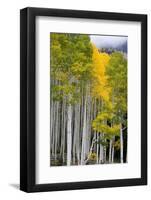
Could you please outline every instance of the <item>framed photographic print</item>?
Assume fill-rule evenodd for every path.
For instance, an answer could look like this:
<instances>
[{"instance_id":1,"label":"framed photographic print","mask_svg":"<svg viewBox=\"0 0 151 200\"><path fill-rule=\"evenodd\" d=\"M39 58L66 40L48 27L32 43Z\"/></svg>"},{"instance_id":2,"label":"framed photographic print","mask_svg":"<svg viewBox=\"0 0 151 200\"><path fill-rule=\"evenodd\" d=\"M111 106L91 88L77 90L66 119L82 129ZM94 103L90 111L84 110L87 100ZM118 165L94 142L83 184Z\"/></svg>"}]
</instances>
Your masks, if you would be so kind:
<instances>
[{"instance_id":1,"label":"framed photographic print","mask_svg":"<svg viewBox=\"0 0 151 200\"><path fill-rule=\"evenodd\" d=\"M140 14L110 13L104 12L85 11L39 8L26 8L21 10L20 15L20 119L20 189L27 192L32 192L64 190L127 186L147 184L147 16Z\"/></svg>"}]
</instances>

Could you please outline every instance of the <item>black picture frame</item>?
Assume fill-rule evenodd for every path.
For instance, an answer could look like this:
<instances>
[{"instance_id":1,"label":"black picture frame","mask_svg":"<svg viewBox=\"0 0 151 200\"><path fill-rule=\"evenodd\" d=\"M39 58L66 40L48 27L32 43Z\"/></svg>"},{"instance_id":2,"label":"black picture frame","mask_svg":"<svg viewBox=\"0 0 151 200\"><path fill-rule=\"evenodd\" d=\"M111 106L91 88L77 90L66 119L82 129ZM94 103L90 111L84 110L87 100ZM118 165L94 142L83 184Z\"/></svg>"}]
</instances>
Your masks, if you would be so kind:
<instances>
[{"instance_id":1,"label":"black picture frame","mask_svg":"<svg viewBox=\"0 0 151 200\"><path fill-rule=\"evenodd\" d=\"M36 192L53 191L64 190L87 189L94 188L117 187L125 186L142 185L147 185L147 15L139 14L114 13L108 12L103 12L68 10L59 9L37 8L28 7L21 10L20 13L20 190L27 192ZM36 87L35 82L36 77L35 74L36 69L35 60L35 20L37 16L46 16L63 17L78 18L91 19L114 20L137 22L141 22L141 91L141 178L124 179L116 180L104 180L96 181L80 182L40 184L36 184L35 179L36 173L35 153L36 155L35 144L36 146L35 139L36 135L35 130L35 100L36 102L35 87Z\"/></svg>"}]
</instances>

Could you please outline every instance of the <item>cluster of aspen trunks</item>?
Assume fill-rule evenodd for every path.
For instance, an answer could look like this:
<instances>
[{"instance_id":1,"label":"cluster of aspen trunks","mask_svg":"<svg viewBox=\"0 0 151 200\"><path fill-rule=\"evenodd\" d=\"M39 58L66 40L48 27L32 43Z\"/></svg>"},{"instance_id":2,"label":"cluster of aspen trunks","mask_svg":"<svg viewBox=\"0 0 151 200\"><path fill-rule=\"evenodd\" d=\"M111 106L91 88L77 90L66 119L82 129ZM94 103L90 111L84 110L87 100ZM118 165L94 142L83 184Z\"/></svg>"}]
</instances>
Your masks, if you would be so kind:
<instances>
[{"instance_id":1,"label":"cluster of aspen trunks","mask_svg":"<svg viewBox=\"0 0 151 200\"><path fill-rule=\"evenodd\" d=\"M116 163L122 163L127 162L127 53L115 50L109 54L108 52L103 52L91 43L89 35L73 34L62 34L52 33L50 36L51 40L50 51L51 64L50 71L50 166L61 166L97 164Z\"/></svg>"},{"instance_id":2,"label":"cluster of aspen trunks","mask_svg":"<svg viewBox=\"0 0 151 200\"><path fill-rule=\"evenodd\" d=\"M89 91L87 88L87 94L83 94L79 103L75 105L67 105L66 100L61 101L54 101L51 98L51 106L50 119L51 117L50 126L50 136L51 140L50 153L50 166L74 165L99 164L121 162L120 159L116 160L114 158L115 156L114 145L112 145L116 138L114 137L108 141L103 141L109 145L103 145L99 142L103 137L103 133L98 133L92 129L91 125L94 118L95 119L98 113L98 109L101 105L101 99L91 99L91 96L89 95ZM115 153L120 154L120 150L119 152Z\"/></svg>"}]
</instances>

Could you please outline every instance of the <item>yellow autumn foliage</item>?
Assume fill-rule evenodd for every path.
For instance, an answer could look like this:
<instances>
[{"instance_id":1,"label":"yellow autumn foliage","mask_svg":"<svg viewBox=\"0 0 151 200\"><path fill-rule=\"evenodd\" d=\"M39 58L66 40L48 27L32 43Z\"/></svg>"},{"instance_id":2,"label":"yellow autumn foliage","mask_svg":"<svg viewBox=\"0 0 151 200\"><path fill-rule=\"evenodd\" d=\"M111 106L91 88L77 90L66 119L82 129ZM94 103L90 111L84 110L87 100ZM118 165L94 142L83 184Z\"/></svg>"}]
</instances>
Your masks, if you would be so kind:
<instances>
[{"instance_id":1,"label":"yellow autumn foliage","mask_svg":"<svg viewBox=\"0 0 151 200\"><path fill-rule=\"evenodd\" d=\"M110 89L107 85L107 78L105 74L105 68L109 61L110 57L107 53L103 53L99 52L95 45L94 44L92 45L93 49L93 53L92 57L93 63L93 72L94 80L95 80L93 84L92 92L93 96L97 97L101 97L106 101L110 100L109 99L109 93Z\"/></svg>"}]
</instances>

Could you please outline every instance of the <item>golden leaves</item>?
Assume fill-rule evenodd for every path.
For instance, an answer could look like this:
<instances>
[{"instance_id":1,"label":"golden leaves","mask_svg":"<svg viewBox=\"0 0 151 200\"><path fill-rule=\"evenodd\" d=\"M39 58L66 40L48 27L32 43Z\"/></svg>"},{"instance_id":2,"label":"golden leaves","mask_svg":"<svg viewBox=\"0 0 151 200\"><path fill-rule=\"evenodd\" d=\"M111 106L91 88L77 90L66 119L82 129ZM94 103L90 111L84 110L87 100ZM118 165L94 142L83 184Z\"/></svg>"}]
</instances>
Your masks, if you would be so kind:
<instances>
[{"instance_id":1,"label":"golden leaves","mask_svg":"<svg viewBox=\"0 0 151 200\"><path fill-rule=\"evenodd\" d=\"M107 78L105 74L105 68L108 63L110 59L110 57L107 53L103 53L99 52L95 45L92 45L93 51L92 59L93 63L93 72L94 80L93 84L92 91L93 96L97 97L101 97L105 100L108 101L109 99L109 93L110 89L111 88L107 87Z\"/></svg>"}]
</instances>

